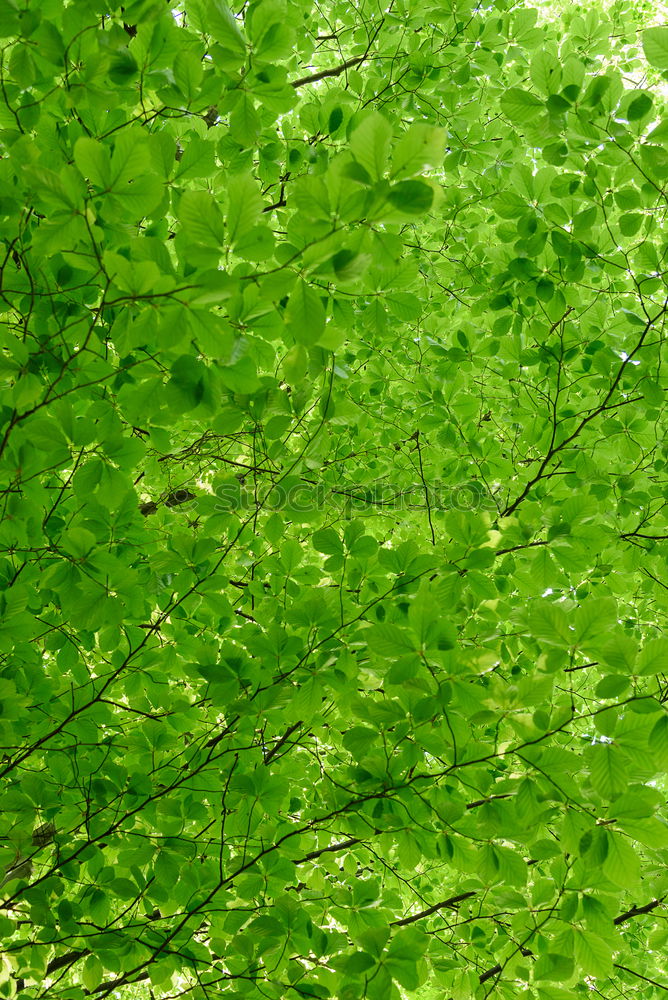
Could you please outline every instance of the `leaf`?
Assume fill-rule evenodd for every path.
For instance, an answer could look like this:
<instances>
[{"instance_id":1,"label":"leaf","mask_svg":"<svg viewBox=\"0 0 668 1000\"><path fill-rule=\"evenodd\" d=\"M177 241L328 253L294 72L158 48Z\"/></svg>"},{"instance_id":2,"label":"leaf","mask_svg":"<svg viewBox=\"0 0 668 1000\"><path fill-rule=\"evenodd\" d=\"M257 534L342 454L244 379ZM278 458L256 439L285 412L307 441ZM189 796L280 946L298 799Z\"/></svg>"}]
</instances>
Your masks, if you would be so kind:
<instances>
[{"instance_id":1,"label":"leaf","mask_svg":"<svg viewBox=\"0 0 668 1000\"><path fill-rule=\"evenodd\" d=\"M643 118L651 112L653 105L652 96L646 93L641 93L638 97L634 98L629 104L626 110L626 117L628 121L637 121Z\"/></svg>"},{"instance_id":2,"label":"leaf","mask_svg":"<svg viewBox=\"0 0 668 1000\"><path fill-rule=\"evenodd\" d=\"M586 647L607 635L610 629L617 624L617 604L612 598L586 600L577 610L575 614L575 644Z\"/></svg>"},{"instance_id":3,"label":"leaf","mask_svg":"<svg viewBox=\"0 0 668 1000\"><path fill-rule=\"evenodd\" d=\"M255 393L260 387L256 366L251 357L245 356L233 364L222 366L219 370L219 376L223 385L232 392L242 395L249 395Z\"/></svg>"},{"instance_id":4,"label":"leaf","mask_svg":"<svg viewBox=\"0 0 668 1000\"><path fill-rule=\"evenodd\" d=\"M662 637L648 640L640 652L637 663L637 672L642 676L649 676L668 672L668 638Z\"/></svg>"},{"instance_id":5,"label":"leaf","mask_svg":"<svg viewBox=\"0 0 668 1000\"><path fill-rule=\"evenodd\" d=\"M182 355L174 361L171 367L171 377L167 386L171 391L170 398L173 406L178 406L181 413L194 408L204 399L205 388L206 369L202 362L188 355Z\"/></svg>"},{"instance_id":6,"label":"leaf","mask_svg":"<svg viewBox=\"0 0 668 1000\"><path fill-rule=\"evenodd\" d=\"M645 30L642 37L643 49L646 58L649 64L662 71L668 70L668 27L654 27Z\"/></svg>"},{"instance_id":7,"label":"leaf","mask_svg":"<svg viewBox=\"0 0 668 1000\"><path fill-rule=\"evenodd\" d=\"M184 237L189 241L202 244L222 251L224 247L225 231L222 213L219 206L211 194L201 191L188 190L183 193L178 204L178 213Z\"/></svg>"},{"instance_id":8,"label":"leaf","mask_svg":"<svg viewBox=\"0 0 668 1000\"><path fill-rule=\"evenodd\" d=\"M640 866L639 859L629 840L621 834L607 831L607 852L602 866L603 872L610 881L616 885L625 888L634 888L640 880Z\"/></svg>"},{"instance_id":9,"label":"leaf","mask_svg":"<svg viewBox=\"0 0 668 1000\"><path fill-rule=\"evenodd\" d=\"M148 169L150 161L148 147L143 136L137 128L120 131L116 139L111 159L111 189L118 193L122 193L128 182L134 181Z\"/></svg>"},{"instance_id":10,"label":"leaf","mask_svg":"<svg viewBox=\"0 0 668 1000\"><path fill-rule=\"evenodd\" d=\"M117 186L112 193L116 204L120 204L133 220L139 219L149 215L159 206L163 199L164 191L162 182L156 175L146 174L122 186Z\"/></svg>"},{"instance_id":11,"label":"leaf","mask_svg":"<svg viewBox=\"0 0 668 1000\"><path fill-rule=\"evenodd\" d=\"M544 108L543 102L533 94L520 88L512 87L504 92L501 99L501 108L503 112L512 122L520 124L528 124L536 121L539 117Z\"/></svg>"},{"instance_id":12,"label":"leaf","mask_svg":"<svg viewBox=\"0 0 668 1000\"><path fill-rule=\"evenodd\" d=\"M131 52L127 50L119 50L112 56L109 68L109 77L112 83L121 87L126 86L136 79L139 73L139 67L137 62Z\"/></svg>"},{"instance_id":13,"label":"leaf","mask_svg":"<svg viewBox=\"0 0 668 1000\"><path fill-rule=\"evenodd\" d=\"M366 170L371 179L380 180L384 174L388 159L390 142L392 135L392 129L388 121L378 112L374 111L367 115L363 122L355 129L350 138L350 149L357 163Z\"/></svg>"},{"instance_id":14,"label":"leaf","mask_svg":"<svg viewBox=\"0 0 668 1000\"><path fill-rule=\"evenodd\" d=\"M192 138L188 141L174 174L174 179L181 181L193 178L210 176L215 167L215 158L213 144L205 140Z\"/></svg>"},{"instance_id":15,"label":"leaf","mask_svg":"<svg viewBox=\"0 0 668 1000\"><path fill-rule=\"evenodd\" d=\"M417 650L417 644L410 634L393 624L381 624L372 626L365 632L365 637L370 649L382 656L392 658L407 652L413 652Z\"/></svg>"},{"instance_id":16,"label":"leaf","mask_svg":"<svg viewBox=\"0 0 668 1000\"><path fill-rule=\"evenodd\" d=\"M391 205L400 211L409 214L422 214L430 209L433 201L434 192L431 186L420 180L406 180L392 186L387 194L387 198Z\"/></svg>"},{"instance_id":17,"label":"leaf","mask_svg":"<svg viewBox=\"0 0 668 1000\"><path fill-rule=\"evenodd\" d=\"M624 819L619 822L622 830L635 841L651 849L663 849L668 847L668 824L653 817L646 817L636 820Z\"/></svg>"},{"instance_id":18,"label":"leaf","mask_svg":"<svg viewBox=\"0 0 668 1000\"><path fill-rule=\"evenodd\" d=\"M262 200L257 183L249 173L244 173L231 178L227 189L228 199L228 208L226 218L227 231L230 244L233 247L251 231L260 217L262 210Z\"/></svg>"},{"instance_id":19,"label":"leaf","mask_svg":"<svg viewBox=\"0 0 668 1000\"><path fill-rule=\"evenodd\" d=\"M430 167L437 168L441 166L445 154L446 130L424 122L414 122L408 129L396 145L392 157L392 176L409 175L422 172Z\"/></svg>"},{"instance_id":20,"label":"leaf","mask_svg":"<svg viewBox=\"0 0 668 1000\"><path fill-rule=\"evenodd\" d=\"M108 150L98 141L85 137L81 137L76 142L74 148L74 156L75 162L82 175L94 185L103 189L108 189L112 185L111 164Z\"/></svg>"},{"instance_id":21,"label":"leaf","mask_svg":"<svg viewBox=\"0 0 668 1000\"><path fill-rule=\"evenodd\" d=\"M537 89L547 96L558 92L561 81L562 72L557 52L550 48L542 47L534 53L531 61L530 70L531 81Z\"/></svg>"},{"instance_id":22,"label":"leaf","mask_svg":"<svg viewBox=\"0 0 668 1000\"><path fill-rule=\"evenodd\" d=\"M621 752L616 746L609 744L598 744L591 748L589 754L591 781L597 792L606 800L613 801L625 791L628 785L628 772Z\"/></svg>"},{"instance_id":23,"label":"leaf","mask_svg":"<svg viewBox=\"0 0 668 1000\"><path fill-rule=\"evenodd\" d=\"M587 975L602 977L610 975L612 968L612 949L610 944L602 938L587 930L577 930L575 934L575 959L580 969Z\"/></svg>"},{"instance_id":24,"label":"leaf","mask_svg":"<svg viewBox=\"0 0 668 1000\"><path fill-rule=\"evenodd\" d=\"M270 0L262 0L252 8L252 17L245 19L253 49L254 62L272 63L290 56L294 41L294 34L284 3Z\"/></svg>"},{"instance_id":25,"label":"leaf","mask_svg":"<svg viewBox=\"0 0 668 1000\"><path fill-rule=\"evenodd\" d=\"M313 547L319 552L330 555L337 555L343 553L343 545L339 536L332 528L317 530L314 534L312 540Z\"/></svg>"},{"instance_id":26,"label":"leaf","mask_svg":"<svg viewBox=\"0 0 668 1000\"><path fill-rule=\"evenodd\" d=\"M562 609L555 605L544 601L533 601L529 610L528 623L531 634L537 638L552 644L564 647L574 644L574 633L570 630L568 620Z\"/></svg>"},{"instance_id":27,"label":"leaf","mask_svg":"<svg viewBox=\"0 0 668 1000\"><path fill-rule=\"evenodd\" d=\"M225 3L221 0L188 0L187 9L194 25L202 31L212 36L220 45L225 55L225 64L231 68L241 65L245 59L246 53L246 43L239 23Z\"/></svg>"},{"instance_id":28,"label":"leaf","mask_svg":"<svg viewBox=\"0 0 668 1000\"><path fill-rule=\"evenodd\" d=\"M330 113L328 121L328 132L331 134L337 131L343 121L343 109L339 106L334 107Z\"/></svg>"},{"instance_id":29,"label":"leaf","mask_svg":"<svg viewBox=\"0 0 668 1000\"><path fill-rule=\"evenodd\" d=\"M377 732L374 728L359 726L355 726L344 733L342 742L345 748L352 753L355 758L359 759L364 755L378 738Z\"/></svg>"},{"instance_id":30,"label":"leaf","mask_svg":"<svg viewBox=\"0 0 668 1000\"><path fill-rule=\"evenodd\" d=\"M547 952L540 955L534 966L533 972L534 978L538 981L566 982L572 977L574 968L573 957L566 956L551 952Z\"/></svg>"},{"instance_id":31,"label":"leaf","mask_svg":"<svg viewBox=\"0 0 668 1000\"><path fill-rule=\"evenodd\" d=\"M626 213L620 217L619 222L620 230L624 236L631 237L637 233L645 220L645 216L640 213Z\"/></svg>"},{"instance_id":32,"label":"leaf","mask_svg":"<svg viewBox=\"0 0 668 1000\"><path fill-rule=\"evenodd\" d=\"M668 769L668 716L662 715L653 726L648 739L649 746L656 760L658 767L664 770Z\"/></svg>"},{"instance_id":33,"label":"leaf","mask_svg":"<svg viewBox=\"0 0 668 1000\"><path fill-rule=\"evenodd\" d=\"M260 118L252 98L245 93L235 105L230 116L229 129L229 135L244 148L252 147L257 141L261 127Z\"/></svg>"},{"instance_id":34,"label":"leaf","mask_svg":"<svg viewBox=\"0 0 668 1000\"><path fill-rule=\"evenodd\" d=\"M177 86L189 104L193 101L198 91L203 77L204 67L200 58L191 50L185 50L177 53L174 63L174 78Z\"/></svg>"},{"instance_id":35,"label":"leaf","mask_svg":"<svg viewBox=\"0 0 668 1000\"><path fill-rule=\"evenodd\" d=\"M82 978L85 987L91 992L98 988L103 981L104 977L104 967L99 959L96 956L92 955L86 959L83 967Z\"/></svg>"},{"instance_id":36,"label":"leaf","mask_svg":"<svg viewBox=\"0 0 668 1000\"><path fill-rule=\"evenodd\" d=\"M320 296L312 286L300 278L289 297L285 313L286 326L298 344L310 345L316 343L324 332L325 328L325 309Z\"/></svg>"},{"instance_id":37,"label":"leaf","mask_svg":"<svg viewBox=\"0 0 668 1000\"><path fill-rule=\"evenodd\" d=\"M627 690L631 684L631 678L626 675L608 675L601 680L596 687L595 692L596 696L602 698L616 698Z\"/></svg>"}]
</instances>

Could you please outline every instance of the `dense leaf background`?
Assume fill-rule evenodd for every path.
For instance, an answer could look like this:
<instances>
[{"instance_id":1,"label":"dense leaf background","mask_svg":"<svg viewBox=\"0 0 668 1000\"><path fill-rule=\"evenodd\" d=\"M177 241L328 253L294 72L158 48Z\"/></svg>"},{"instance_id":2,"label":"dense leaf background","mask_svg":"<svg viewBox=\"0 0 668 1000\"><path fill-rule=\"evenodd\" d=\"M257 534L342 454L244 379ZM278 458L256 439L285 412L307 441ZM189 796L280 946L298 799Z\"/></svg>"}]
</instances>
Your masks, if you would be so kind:
<instances>
[{"instance_id":1,"label":"dense leaf background","mask_svg":"<svg viewBox=\"0 0 668 1000\"><path fill-rule=\"evenodd\" d=\"M654 5L630 2L551 6L463 0L254 0L230 11L222 1L0 0L0 448L2 504L0 579L0 996L64 1000L92 997L258 1000L262 998L567 1000L574 996L643 1000L666 993L668 866L665 773L668 762L668 539L665 342L668 235L668 31Z\"/></svg>"}]
</instances>

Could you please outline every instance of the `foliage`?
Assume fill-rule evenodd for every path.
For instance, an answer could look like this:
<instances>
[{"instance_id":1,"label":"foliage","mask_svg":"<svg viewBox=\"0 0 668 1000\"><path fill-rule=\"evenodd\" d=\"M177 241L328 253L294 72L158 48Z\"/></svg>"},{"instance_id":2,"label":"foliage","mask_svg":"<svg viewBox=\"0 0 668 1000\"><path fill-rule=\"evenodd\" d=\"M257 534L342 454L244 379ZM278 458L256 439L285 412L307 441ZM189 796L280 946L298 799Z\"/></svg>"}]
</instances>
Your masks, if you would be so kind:
<instances>
[{"instance_id":1,"label":"foliage","mask_svg":"<svg viewBox=\"0 0 668 1000\"><path fill-rule=\"evenodd\" d=\"M507 0L394 0L386 7L369 0L253 0L233 14L222 1L0 0L1 488L0 748L1 996L74 1000L83 997L301 998L499 998L648 997L664 990L668 845L663 777L668 761L668 641L662 634L668 608L664 342L668 182L668 27L653 23L650 4L565 5L562 17Z\"/></svg>"}]
</instances>

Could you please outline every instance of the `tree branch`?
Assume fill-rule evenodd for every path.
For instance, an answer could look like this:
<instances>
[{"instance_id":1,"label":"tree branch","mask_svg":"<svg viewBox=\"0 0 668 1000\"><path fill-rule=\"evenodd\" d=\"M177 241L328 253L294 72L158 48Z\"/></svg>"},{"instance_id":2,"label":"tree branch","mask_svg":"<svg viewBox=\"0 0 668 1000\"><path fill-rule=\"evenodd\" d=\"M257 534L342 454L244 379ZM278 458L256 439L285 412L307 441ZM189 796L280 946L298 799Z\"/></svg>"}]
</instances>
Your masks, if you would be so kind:
<instances>
[{"instance_id":1,"label":"tree branch","mask_svg":"<svg viewBox=\"0 0 668 1000\"><path fill-rule=\"evenodd\" d=\"M664 985L629 968L620 964L614 963L614 967L624 971L665 991L668 992L668 986Z\"/></svg>"},{"instance_id":2,"label":"tree branch","mask_svg":"<svg viewBox=\"0 0 668 1000\"><path fill-rule=\"evenodd\" d=\"M264 755L264 764L267 765L281 748L292 734L294 732L302 725L302 720L298 720L295 724L288 728L284 734L277 741Z\"/></svg>"},{"instance_id":3,"label":"tree branch","mask_svg":"<svg viewBox=\"0 0 668 1000\"><path fill-rule=\"evenodd\" d=\"M363 62L366 58L366 54L349 59L337 67L317 72L293 81L291 85L295 89L308 84L316 82L329 77L336 77L340 75L348 69Z\"/></svg>"},{"instance_id":4,"label":"tree branch","mask_svg":"<svg viewBox=\"0 0 668 1000\"><path fill-rule=\"evenodd\" d=\"M656 899L651 902L640 907L634 905L627 911L617 916L613 921L615 925L621 924L639 915L645 914L652 911L663 902L663 898L661 899Z\"/></svg>"},{"instance_id":5,"label":"tree branch","mask_svg":"<svg viewBox=\"0 0 668 1000\"><path fill-rule=\"evenodd\" d=\"M352 838L345 841L341 842L319 849L314 850L300 859L294 860L293 864L298 865L310 860L314 859L325 853L334 852L345 849L363 841L359 838Z\"/></svg>"},{"instance_id":6,"label":"tree branch","mask_svg":"<svg viewBox=\"0 0 668 1000\"><path fill-rule=\"evenodd\" d=\"M449 898L411 916L400 919L392 922L391 926L405 926L424 918L434 913L443 908L457 909L457 904L475 895L477 891L469 891Z\"/></svg>"}]
</instances>

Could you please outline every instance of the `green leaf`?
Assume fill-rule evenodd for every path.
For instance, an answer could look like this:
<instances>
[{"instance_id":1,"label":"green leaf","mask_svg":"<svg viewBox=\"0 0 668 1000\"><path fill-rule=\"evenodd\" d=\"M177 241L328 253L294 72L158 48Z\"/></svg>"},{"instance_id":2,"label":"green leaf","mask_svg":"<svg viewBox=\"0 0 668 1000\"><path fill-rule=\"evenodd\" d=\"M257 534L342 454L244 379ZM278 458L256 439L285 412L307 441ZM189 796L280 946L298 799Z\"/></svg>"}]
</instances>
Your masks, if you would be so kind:
<instances>
[{"instance_id":1,"label":"green leaf","mask_svg":"<svg viewBox=\"0 0 668 1000\"><path fill-rule=\"evenodd\" d=\"M224 53L225 65L230 68L238 66L244 62L246 54L246 45L239 21L234 16L223 0L192 0L188 0L187 9L195 27L209 35L219 43Z\"/></svg>"},{"instance_id":2,"label":"green leaf","mask_svg":"<svg viewBox=\"0 0 668 1000\"><path fill-rule=\"evenodd\" d=\"M587 975L602 977L610 975L612 968L612 947L606 940L587 930L577 930L575 934L575 959L580 969Z\"/></svg>"},{"instance_id":3,"label":"green leaf","mask_svg":"<svg viewBox=\"0 0 668 1000\"><path fill-rule=\"evenodd\" d=\"M321 297L315 289L301 278L291 293L286 307L285 318L288 331L299 344L309 345L317 343L325 329L325 310Z\"/></svg>"},{"instance_id":4,"label":"green leaf","mask_svg":"<svg viewBox=\"0 0 668 1000\"><path fill-rule=\"evenodd\" d=\"M636 235L645 220L645 216L640 213L626 213L619 218L619 226L621 231L624 236L631 237Z\"/></svg>"},{"instance_id":5,"label":"green leaf","mask_svg":"<svg viewBox=\"0 0 668 1000\"><path fill-rule=\"evenodd\" d=\"M150 162L148 147L139 129L128 129L120 132L115 141L111 161L111 179L112 189L117 193L122 193L127 182L133 182L149 168Z\"/></svg>"},{"instance_id":6,"label":"green leaf","mask_svg":"<svg viewBox=\"0 0 668 1000\"><path fill-rule=\"evenodd\" d=\"M634 888L640 880L640 863L638 855L628 838L624 837L622 834L608 831L607 836L607 852L602 865L603 872L612 883L623 888Z\"/></svg>"},{"instance_id":7,"label":"green leaf","mask_svg":"<svg viewBox=\"0 0 668 1000\"><path fill-rule=\"evenodd\" d=\"M636 121L645 117L651 112L653 105L652 96L646 93L641 93L638 97L634 98L629 104L625 114L628 121Z\"/></svg>"},{"instance_id":8,"label":"green leaf","mask_svg":"<svg viewBox=\"0 0 668 1000\"><path fill-rule=\"evenodd\" d=\"M533 85L546 96L557 93L561 82L562 72L558 56L555 50L542 47L533 54L530 67L530 75Z\"/></svg>"},{"instance_id":9,"label":"green leaf","mask_svg":"<svg viewBox=\"0 0 668 1000\"><path fill-rule=\"evenodd\" d=\"M210 176L214 169L215 165L214 147L209 141L192 138L188 141L174 174L175 179L181 181L193 178Z\"/></svg>"},{"instance_id":10,"label":"green leaf","mask_svg":"<svg viewBox=\"0 0 668 1000\"><path fill-rule=\"evenodd\" d=\"M378 180L383 177L387 165L392 129L386 118L378 112L374 111L367 115L362 123L355 129L350 138L350 149L357 163L366 170L371 180Z\"/></svg>"},{"instance_id":11,"label":"green leaf","mask_svg":"<svg viewBox=\"0 0 668 1000\"><path fill-rule=\"evenodd\" d=\"M574 963L573 958L555 953L548 952L539 956L535 964L533 971L534 978L538 981L566 982L572 977L574 969Z\"/></svg>"},{"instance_id":12,"label":"green leaf","mask_svg":"<svg viewBox=\"0 0 668 1000\"><path fill-rule=\"evenodd\" d=\"M536 121L539 117L544 108L543 102L533 94L520 88L512 87L504 92L501 99L501 108L503 112L512 122L520 124L528 124Z\"/></svg>"},{"instance_id":13,"label":"green leaf","mask_svg":"<svg viewBox=\"0 0 668 1000\"><path fill-rule=\"evenodd\" d=\"M171 376L167 387L170 392L170 400L173 406L178 406L181 412L195 408L204 398L206 382L206 369L202 362L188 355L182 355L174 361L171 367Z\"/></svg>"},{"instance_id":14,"label":"green leaf","mask_svg":"<svg viewBox=\"0 0 668 1000\"><path fill-rule=\"evenodd\" d=\"M252 147L257 141L260 131L260 118L252 98L245 93L235 105L230 116L229 129L229 135L244 148Z\"/></svg>"},{"instance_id":15,"label":"green leaf","mask_svg":"<svg viewBox=\"0 0 668 1000\"><path fill-rule=\"evenodd\" d=\"M637 672L642 676L649 676L668 672L668 638L660 637L662 638L651 639L644 645L639 655L637 665Z\"/></svg>"},{"instance_id":16,"label":"green leaf","mask_svg":"<svg viewBox=\"0 0 668 1000\"><path fill-rule=\"evenodd\" d=\"M225 229L221 208L210 193L202 191L186 190L178 202L178 212L183 234L188 241L224 251Z\"/></svg>"},{"instance_id":17,"label":"green leaf","mask_svg":"<svg viewBox=\"0 0 668 1000\"><path fill-rule=\"evenodd\" d=\"M377 739L377 731L369 727L356 726L343 734L343 745L358 759L362 757Z\"/></svg>"},{"instance_id":18,"label":"green leaf","mask_svg":"<svg viewBox=\"0 0 668 1000\"><path fill-rule=\"evenodd\" d=\"M616 602L613 598L588 599L577 610L575 614L575 643L586 648L607 635L609 631L617 622L617 607Z\"/></svg>"},{"instance_id":19,"label":"green leaf","mask_svg":"<svg viewBox=\"0 0 668 1000\"><path fill-rule=\"evenodd\" d=\"M642 37L643 49L646 58L649 64L662 71L668 70L668 27L654 27L645 30Z\"/></svg>"},{"instance_id":20,"label":"green leaf","mask_svg":"<svg viewBox=\"0 0 668 1000\"><path fill-rule=\"evenodd\" d=\"M649 736L649 746L655 756L658 766L663 769L668 768L668 716L662 715L653 726Z\"/></svg>"},{"instance_id":21,"label":"green leaf","mask_svg":"<svg viewBox=\"0 0 668 1000\"><path fill-rule=\"evenodd\" d=\"M437 168L441 166L444 157L446 140L446 130L423 122L414 122L396 145L392 157L392 176L410 175L422 172L430 167Z\"/></svg>"},{"instance_id":22,"label":"green leaf","mask_svg":"<svg viewBox=\"0 0 668 1000\"><path fill-rule=\"evenodd\" d=\"M330 113L328 121L328 131L330 135L338 130L343 121L343 109L339 106L335 106Z\"/></svg>"},{"instance_id":23,"label":"green leaf","mask_svg":"<svg viewBox=\"0 0 668 1000\"><path fill-rule=\"evenodd\" d=\"M319 552L330 555L337 555L343 553L343 545L339 536L332 528L319 530L315 532L312 539L313 547Z\"/></svg>"},{"instance_id":24,"label":"green leaf","mask_svg":"<svg viewBox=\"0 0 668 1000\"><path fill-rule=\"evenodd\" d=\"M189 104L193 101L198 92L203 76L204 68L201 60L193 50L185 50L177 53L174 63L174 78L177 86Z\"/></svg>"},{"instance_id":25,"label":"green leaf","mask_svg":"<svg viewBox=\"0 0 668 1000\"><path fill-rule=\"evenodd\" d=\"M570 629L568 620L563 610L557 606L546 601L535 601L530 605L528 620L529 630L533 636L548 643L564 647L574 644L574 633Z\"/></svg>"},{"instance_id":26,"label":"green leaf","mask_svg":"<svg viewBox=\"0 0 668 1000\"><path fill-rule=\"evenodd\" d=\"M409 652L417 651L417 644L409 633L397 626L388 623L375 625L366 631L365 638L371 650L382 656L391 658Z\"/></svg>"},{"instance_id":27,"label":"green leaf","mask_svg":"<svg viewBox=\"0 0 668 1000\"><path fill-rule=\"evenodd\" d=\"M603 798L612 802L628 788L628 774L622 753L616 746L609 744L597 744L589 751L590 770L592 785Z\"/></svg>"},{"instance_id":28,"label":"green leaf","mask_svg":"<svg viewBox=\"0 0 668 1000\"><path fill-rule=\"evenodd\" d=\"M434 196L434 192L431 186L423 181L415 180L407 180L392 186L387 194L387 198L391 205L400 211L410 215L417 214L422 214L428 211L432 204Z\"/></svg>"},{"instance_id":29,"label":"green leaf","mask_svg":"<svg viewBox=\"0 0 668 1000\"><path fill-rule=\"evenodd\" d=\"M262 210L262 201L257 183L249 173L244 173L231 178L227 190L229 207L227 211L226 222L229 241L232 247L242 240L253 228L260 217Z\"/></svg>"},{"instance_id":30,"label":"green leaf","mask_svg":"<svg viewBox=\"0 0 668 1000\"><path fill-rule=\"evenodd\" d=\"M77 139L74 148L74 157L76 165L86 179L99 188L106 189L111 187L112 181L111 166L109 152L102 144L95 140L85 137Z\"/></svg>"}]
</instances>

